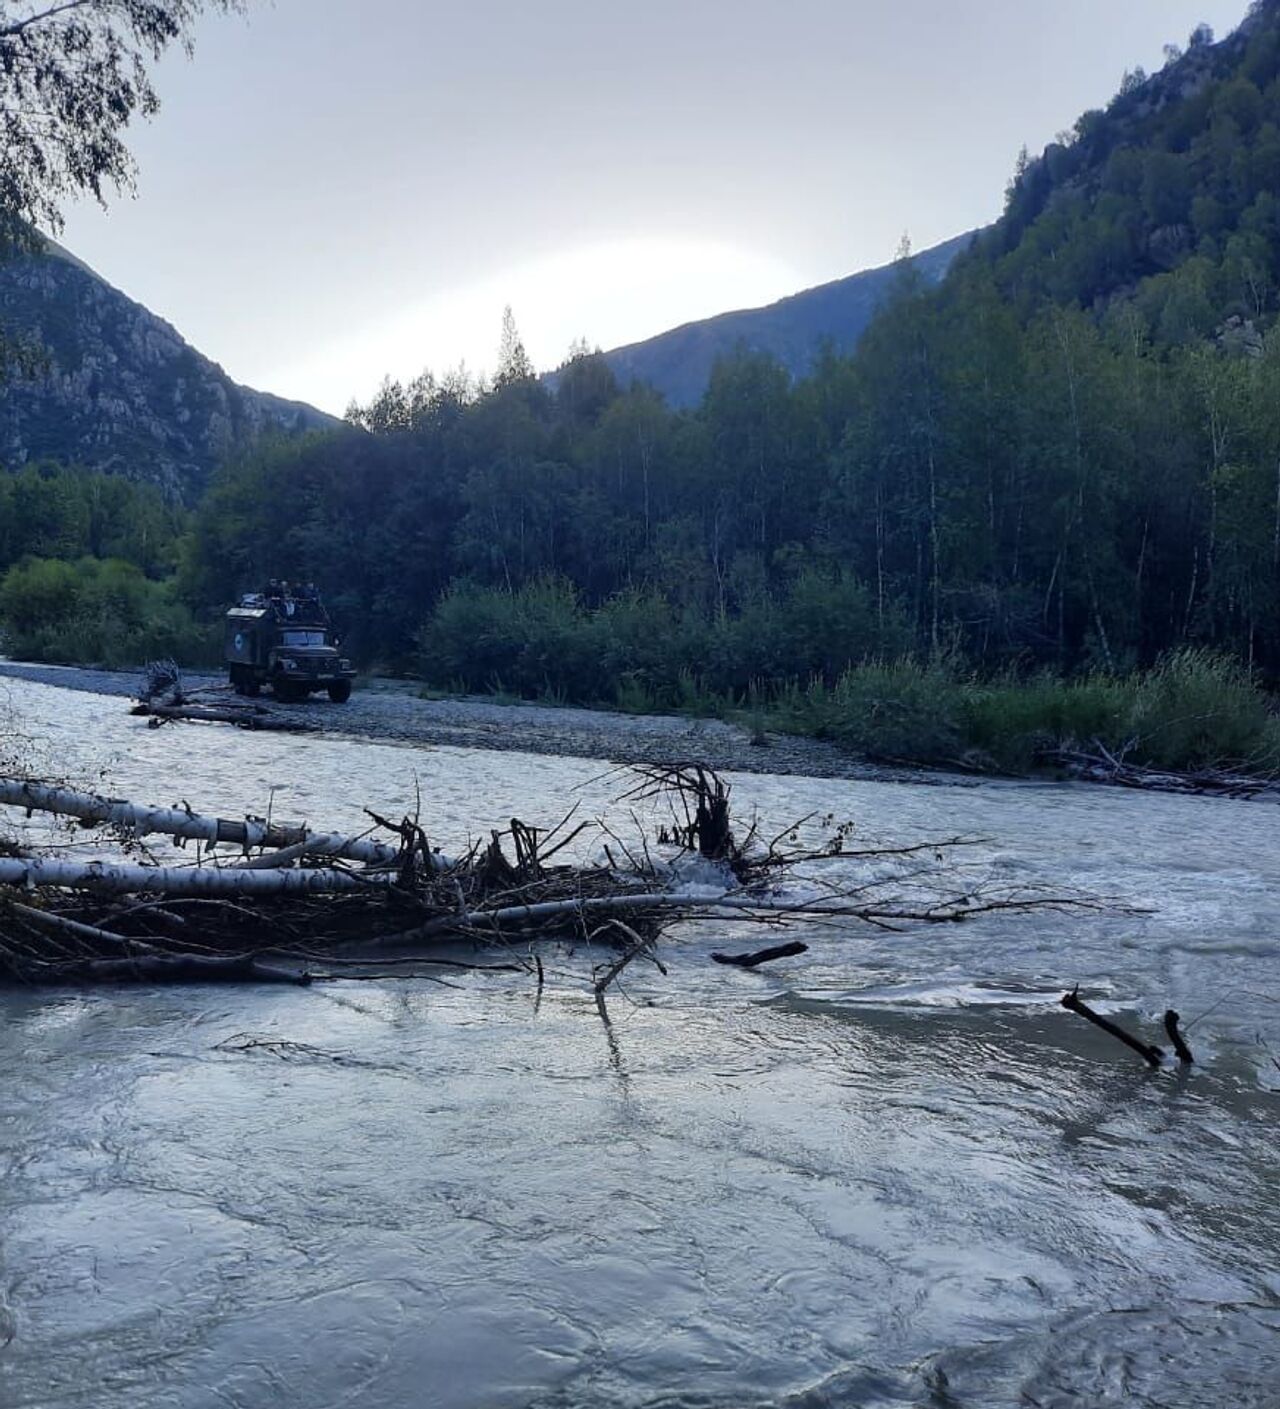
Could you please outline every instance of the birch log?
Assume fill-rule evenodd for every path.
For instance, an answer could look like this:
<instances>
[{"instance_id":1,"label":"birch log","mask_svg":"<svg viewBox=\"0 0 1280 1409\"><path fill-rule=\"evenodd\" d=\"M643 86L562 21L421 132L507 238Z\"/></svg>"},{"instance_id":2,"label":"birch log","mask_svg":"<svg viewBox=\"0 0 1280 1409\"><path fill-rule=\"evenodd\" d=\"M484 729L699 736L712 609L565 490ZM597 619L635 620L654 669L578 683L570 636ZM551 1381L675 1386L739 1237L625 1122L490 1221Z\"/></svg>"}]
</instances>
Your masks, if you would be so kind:
<instances>
[{"instance_id":1,"label":"birch log","mask_svg":"<svg viewBox=\"0 0 1280 1409\"><path fill-rule=\"evenodd\" d=\"M397 846L364 838L349 838L336 833L310 833L305 826L272 825L257 819L231 820L202 815L183 808L150 807L23 779L0 777L0 803L71 817L90 823L109 823L126 828L135 835L156 835L252 848L262 847L279 849L301 847L300 855L352 860L375 865L395 864L400 854ZM446 869L451 863L445 858L433 854L432 863L438 869Z\"/></svg>"},{"instance_id":2,"label":"birch log","mask_svg":"<svg viewBox=\"0 0 1280 1409\"><path fill-rule=\"evenodd\" d=\"M0 886L33 889L47 887L105 893L133 893L162 894L174 897L276 897L390 890L396 885L396 875L357 874L335 869L283 869L263 870L234 867L164 867L100 861L83 862L54 859L0 858Z\"/></svg>"}]
</instances>

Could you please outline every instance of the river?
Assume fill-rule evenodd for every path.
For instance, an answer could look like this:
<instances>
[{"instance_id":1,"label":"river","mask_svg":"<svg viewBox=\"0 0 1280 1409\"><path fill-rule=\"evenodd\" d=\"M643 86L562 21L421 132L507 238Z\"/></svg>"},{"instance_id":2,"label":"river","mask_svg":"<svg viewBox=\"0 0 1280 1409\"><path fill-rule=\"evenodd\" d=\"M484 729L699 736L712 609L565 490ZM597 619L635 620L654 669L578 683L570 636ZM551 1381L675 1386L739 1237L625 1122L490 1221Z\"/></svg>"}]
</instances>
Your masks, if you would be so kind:
<instances>
[{"instance_id":1,"label":"river","mask_svg":"<svg viewBox=\"0 0 1280 1409\"><path fill-rule=\"evenodd\" d=\"M1275 1409L1280 1402L1280 807L1057 785L928 786L746 775L733 779L735 811L777 825L815 810L857 820L860 838L981 837L965 863L984 876L1111 897L1113 909L980 917L964 925L884 931L833 923L803 932L809 953L752 974L708 963L726 929L688 925L663 948L669 975L630 969L607 1032L591 1002L584 955L550 953L544 995L510 974L293 988L7 991L0 1004L0 1405L207 1409L576 1406L1001 1409L1005 1406ZM605 813L622 788L596 761L179 726L149 731L116 699L11 682L7 731L34 768L142 800L358 829L364 804L394 815L419 806L431 837L448 847L509 818L554 821L570 802ZM1198 1065L1154 1072L1056 1001L1072 984L1154 1038L1166 1006L1183 1013Z\"/></svg>"}]
</instances>

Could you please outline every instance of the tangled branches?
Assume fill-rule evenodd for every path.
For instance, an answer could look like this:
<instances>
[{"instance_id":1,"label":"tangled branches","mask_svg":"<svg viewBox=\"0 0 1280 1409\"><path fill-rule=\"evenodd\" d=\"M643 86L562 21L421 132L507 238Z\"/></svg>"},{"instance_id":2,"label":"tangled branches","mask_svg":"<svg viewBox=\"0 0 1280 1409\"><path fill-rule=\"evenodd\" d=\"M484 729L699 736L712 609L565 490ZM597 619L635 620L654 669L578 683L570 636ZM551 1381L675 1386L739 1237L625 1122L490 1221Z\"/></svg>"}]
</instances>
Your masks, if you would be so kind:
<instances>
[{"instance_id":1,"label":"tangled branches","mask_svg":"<svg viewBox=\"0 0 1280 1409\"><path fill-rule=\"evenodd\" d=\"M0 979L26 983L206 980L308 981L314 975L400 973L408 963L462 963L439 955L449 946L500 948L515 968L542 973L533 947L546 940L574 940L613 948L618 956L598 967L593 986L603 1014L605 991L639 957L663 968L655 947L664 930L681 920L749 922L777 927L844 920L879 926L954 923L978 914L1081 905L1079 898L994 890L968 881L961 867L941 887L938 864L967 841L853 849L847 822L814 847L799 843L804 818L766 843L753 827L739 838L731 825L728 785L709 768L685 765L640 769L623 800L666 806L662 820L628 843L603 822L578 821L573 808L551 829L513 820L455 858L434 847L417 815L395 822L369 811L371 830L357 837L248 819L220 819L183 807L146 807L20 778L0 778L0 804L74 819L118 852L86 861L14 846L0 858ZM146 836L196 843L196 859L131 854Z\"/></svg>"}]
</instances>

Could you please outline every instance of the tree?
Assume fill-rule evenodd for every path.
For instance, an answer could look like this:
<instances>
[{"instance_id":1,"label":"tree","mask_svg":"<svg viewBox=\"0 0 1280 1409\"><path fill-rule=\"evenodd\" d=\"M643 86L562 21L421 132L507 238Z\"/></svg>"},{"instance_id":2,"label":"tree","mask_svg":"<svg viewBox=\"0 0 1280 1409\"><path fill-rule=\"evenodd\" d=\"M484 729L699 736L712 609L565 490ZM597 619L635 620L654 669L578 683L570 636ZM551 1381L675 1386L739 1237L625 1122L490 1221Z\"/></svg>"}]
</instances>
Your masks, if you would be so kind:
<instances>
[{"instance_id":1,"label":"tree","mask_svg":"<svg viewBox=\"0 0 1280 1409\"><path fill-rule=\"evenodd\" d=\"M204 10L239 11L245 0L0 0L0 231L9 243L27 243L32 225L56 232L62 227L61 206L67 197L86 194L103 203L108 190L131 191L137 169L122 135L135 116L151 117L160 104L147 70L174 43L191 52L193 23Z\"/></svg>"},{"instance_id":2,"label":"tree","mask_svg":"<svg viewBox=\"0 0 1280 1409\"><path fill-rule=\"evenodd\" d=\"M504 310L498 369L494 384L499 388L531 381L535 378L534 368L517 330L511 306L507 305Z\"/></svg>"}]
</instances>

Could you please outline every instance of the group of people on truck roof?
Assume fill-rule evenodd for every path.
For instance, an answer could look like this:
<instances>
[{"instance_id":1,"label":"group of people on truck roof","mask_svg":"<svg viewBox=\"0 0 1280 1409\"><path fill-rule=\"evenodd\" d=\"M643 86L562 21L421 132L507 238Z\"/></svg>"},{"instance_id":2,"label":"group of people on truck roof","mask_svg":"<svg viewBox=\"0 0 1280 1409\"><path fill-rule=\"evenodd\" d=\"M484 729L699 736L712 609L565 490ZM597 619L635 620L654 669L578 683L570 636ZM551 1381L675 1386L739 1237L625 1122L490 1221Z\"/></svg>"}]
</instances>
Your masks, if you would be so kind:
<instances>
[{"instance_id":1,"label":"group of people on truck roof","mask_svg":"<svg viewBox=\"0 0 1280 1409\"><path fill-rule=\"evenodd\" d=\"M314 583L290 584L287 580L277 579L270 579L266 590L262 595L269 600L276 599L285 600L294 599L306 601L318 601L319 593Z\"/></svg>"}]
</instances>

